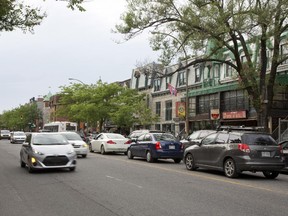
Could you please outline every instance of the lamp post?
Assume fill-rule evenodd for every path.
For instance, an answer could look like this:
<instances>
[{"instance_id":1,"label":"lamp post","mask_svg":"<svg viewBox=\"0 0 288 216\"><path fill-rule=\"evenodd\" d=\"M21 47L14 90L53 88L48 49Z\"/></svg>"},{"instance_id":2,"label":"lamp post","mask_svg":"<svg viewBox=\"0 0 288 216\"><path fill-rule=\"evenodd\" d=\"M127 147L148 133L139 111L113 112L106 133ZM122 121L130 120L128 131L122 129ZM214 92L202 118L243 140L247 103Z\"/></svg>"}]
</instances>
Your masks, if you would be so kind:
<instances>
[{"instance_id":1,"label":"lamp post","mask_svg":"<svg viewBox=\"0 0 288 216\"><path fill-rule=\"evenodd\" d=\"M77 81L84 85L87 85L85 83L78 79L72 78L68 78L68 80L75 81Z\"/></svg>"}]
</instances>

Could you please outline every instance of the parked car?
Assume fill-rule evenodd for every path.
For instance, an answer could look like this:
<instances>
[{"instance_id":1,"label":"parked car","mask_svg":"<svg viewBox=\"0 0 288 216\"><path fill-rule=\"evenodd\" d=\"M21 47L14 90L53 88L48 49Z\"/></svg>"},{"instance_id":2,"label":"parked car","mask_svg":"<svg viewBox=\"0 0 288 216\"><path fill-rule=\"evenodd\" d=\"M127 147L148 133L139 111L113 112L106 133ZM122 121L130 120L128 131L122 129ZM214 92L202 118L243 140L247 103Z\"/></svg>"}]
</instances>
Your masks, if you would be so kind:
<instances>
[{"instance_id":1,"label":"parked car","mask_svg":"<svg viewBox=\"0 0 288 216\"><path fill-rule=\"evenodd\" d=\"M288 140L285 141L283 141L278 144L281 146L281 147L283 151L284 160L285 166L283 170L281 171L288 172Z\"/></svg>"},{"instance_id":2,"label":"parked car","mask_svg":"<svg viewBox=\"0 0 288 216\"><path fill-rule=\"evenodd\" d=\"M126 139L123 135L116 133L101 133L95 138L96 139L91 141L91 145L89 145L90 151L93 152L99 152L102 154L109 153L107 152L120 153L127 153L127 149L130 145L131 141L127 138Z\"/></svg>"},{"instance_id":3,"label":"parked car","mask_svg":"<svg viewBox=\"0 0 288 216\"><path fill-rule=\"evenodd\" d=\"M22 145L20 152L20 164L22 168L27 167L29 172L31 173L37 170L50 169L56 169L54 168L60 169L67 168L71 171L74 171L76 167L76 161L77 155L72 145L68 141L65 137L60 134L56 133L32 133L27 136L25 141Z\"/></svg>"},{"instance_id":4,"label":"parked car","mask_svg":"<svg viewBox=\"0 0 288 216\"><path fill-rule=\"evenodd\" d=\"M139 130L136 130L131 132L128 136L128 138L132 141L130 142L134 143L140 135L147 133L165 133L165 132L158 130L154 130L143 129Z\"/></svg>"},{"instance_id":5,"label":"parked car","mask_svg":"<svg viewBox=\"0 0 288 216\"><path fill-rule=\"evenodd\" d=\"M10 131L8 130L0 130L0 140L3 139L8 139L9 141L11 134L10 136Z\"/></svg>"},{"instance_id":6,"label":"parked car","mask_svg":"<svg viewBox=\"0 0 288 216\"><path fill-rule=\"evenodd\" d=\"M74 148L75 152L76 152L77 156L82 156L83 158L87 157L88 152L88 150L89 152L87 143L83 141L83 140L79 134L75 132L58 132L62 135L66 137L69 142L70 143L71 143Z\"/></svg>"},{"instance_id":7,"label":"parked car","mask_svg":"<svg viewBox=\"0 0 288 216\"><path fill-rule=\"evenodd\" d=\"M10 143L22 143L24 142L26 138L26 134L22 131L13 131L15 132L11 132L10 135L11 135L10 138Z\"/></svg>"},{"instance_id":8,"label":"parked car","mask_svg":"<svg viewBox=\"0 0 288 216\"><path fill-rule=\"evenodd\" d=\"M200 167L208 169L214 169L224 171L225 175L230 178L236 177L243 171L262 172L266 178L273 179L277 177L280 171L284 166L282 150L277 144L275 140L268 134L250 131L218 131L207 136L201 141L199 145L194 145L187 148L184 153L184 162L188 170L195 170Z\"/></svg>"},{"instance_id":9,"label":"parked car","mask_svg":"<svg viewBox=\"0 0 288 216\"><path fill-rule=\"evenodd\" d=\"M139 157L146 158L147 162L153 162L158 159L173 159L175 163L180 163L183 157L183 145L181 142L177 141L175 137L171 134L167 133L144 133L138 137L135 144L131 144L127 151L127 155L129 159L133 159L135 157Z\"/></svg>"},{"instance_id":10,"label":"parked car","mask_svg":"<svg viewBox=\"0 0 288 216\"><path fill-rule=\"evenodd\" d=\"M190 146L192 145L199 144L204 137L210 134L215 132L215 130L198 130L196 131L195 131L187 137L185 139L181 140L181 144L182 142L184 146L184 150L185 149Z\"/></svg>"}]
</instances>

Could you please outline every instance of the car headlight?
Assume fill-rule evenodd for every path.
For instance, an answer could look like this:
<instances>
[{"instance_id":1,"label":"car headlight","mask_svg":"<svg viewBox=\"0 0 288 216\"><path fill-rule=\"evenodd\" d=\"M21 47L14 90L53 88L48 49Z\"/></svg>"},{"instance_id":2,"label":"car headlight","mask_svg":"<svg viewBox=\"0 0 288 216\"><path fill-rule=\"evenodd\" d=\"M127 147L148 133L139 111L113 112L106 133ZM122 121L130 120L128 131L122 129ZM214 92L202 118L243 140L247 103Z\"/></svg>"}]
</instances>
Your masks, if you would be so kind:
<instances>
[{"instance_id":1,"label":"car headlight","mask_svg":"<svg viewBox=\"0 0 288 216\"><path fill-rule=\"evenodd\" d=\"M81 146L87 148L88 146L86 143Z\"/></svg>"},{"instance_id":2,"label":"car headlight","mask_svg":"<svg viewBox=\"0 0 288 216\"><path fill-rule=\"evenodd\" d=\"M38 151L34 149L33 148L33 153L40 155L44 155L44 153Z\"/></svg>"}]
</instances>

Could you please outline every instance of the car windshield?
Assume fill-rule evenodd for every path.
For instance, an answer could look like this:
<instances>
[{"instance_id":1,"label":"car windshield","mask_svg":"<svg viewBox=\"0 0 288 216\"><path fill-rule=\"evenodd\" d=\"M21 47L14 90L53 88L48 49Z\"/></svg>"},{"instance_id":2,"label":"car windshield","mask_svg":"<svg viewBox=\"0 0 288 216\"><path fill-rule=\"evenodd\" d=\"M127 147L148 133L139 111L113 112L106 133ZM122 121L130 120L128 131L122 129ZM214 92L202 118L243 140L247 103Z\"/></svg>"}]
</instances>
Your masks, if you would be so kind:
<instances>
[{"instance_id":1,"label":"car windshield","mask_svg":"<svg viewBox=\"0 0 288 216\"><path fill-rule=\"evenodd\" d=\"M249 145L265 145L263 146L272 145L277 145L276 141L269 135L265 134L257 134L247 133L242 135L242 142L243 142Z\"/></svg>"},{"instance_id":2,"label":"car windshield","mask_svg":"<svg viewBox=\"0 0 288 216\"><path fill-rule=\"evenodd\" d=\"M59 134L38 134L34 136L33 140L33 144L36 145L64 145L69 144L69 143L65 137Z\"/></svg>"},{"instance_id":3,"label":"car windshield","mask_svg":"<svg viewBox=\"0 0 288 216\"><path fill-rule=\"evenodd\" d=\"M23 132L14 132L14 136L25 136L25 133Z\"/></svg>"},{"instance_id":4,"label":"car windshield","mask_svg":"<svg viewBox=\"0 0 288 216\"><path fill-rule=\"evenodd\" d=\"M164 133L161 133L157 134L153 134L156 141L174 141L176 140L174 136L172 134Z\"/></svg>"},{"instance_id":5,"label":"car windshield","mask_svg":"<svg viewBox=\"0 0 288 216\"><path fill-rule=\"evenodd\" d=\"M78 140L78 141L82 140L82 139L79 134L75 133L64 133L61 135L65 136L68 140Z\"/></svg>"}]
</instances>

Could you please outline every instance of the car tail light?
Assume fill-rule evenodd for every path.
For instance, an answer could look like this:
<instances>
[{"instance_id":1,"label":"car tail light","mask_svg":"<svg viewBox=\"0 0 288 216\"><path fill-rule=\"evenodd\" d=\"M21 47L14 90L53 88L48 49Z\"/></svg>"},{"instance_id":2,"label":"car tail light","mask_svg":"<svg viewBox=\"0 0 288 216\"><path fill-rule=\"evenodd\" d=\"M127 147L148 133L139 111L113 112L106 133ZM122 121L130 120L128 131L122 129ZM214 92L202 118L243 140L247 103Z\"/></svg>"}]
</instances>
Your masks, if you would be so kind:
<instances>
[{"instance_id":1,"label":"car tail light","mask_svg":"<svg viewBox=\"0 0 288 216\"><path fill-rule=\"evenodd\" d=\"M107 143L108 144L115 144L117 143L112 140L108 140Z\"/></svg>"},{"instance_id":2,"label":"car tail light","mask_svg":"<svg viewBox=\"0 0 288 216\"><path fill-rule=\"evenodd\" d=\"M162 148L161 145L161 143L160 142L156 142L155 146L156 150L158 150Z\"/></svg>"},{"instance_id":3,"label":"car tail light","mask_svg":"<svg viewBox=\"0 0 288 216\"><path fill-rule=\"evenodd\" d=\"M131 140L127 140L124 144L131 144L133 142Z\"/></svg>"},{"instance_id":4,"label":"car tail light","mask_svg":"<svg viewBox=\"0 0 288 216\"><path fill-rule=\"evenodd\" d=\"M239 145L238 143L238 149L244 152L249 153L250 153L250 149L249 145L240 143Z\"/></svg>"},{"instance_id":5,"label":"car tail light","mask_svg":"<svg viewBox=\"0 0 288 216\"><path fill-rule=\"evenodd\" d=\"M184 144L182 143L180 143L180 149L183 150L184 148Z\"/></svg>"}]
</instances>

